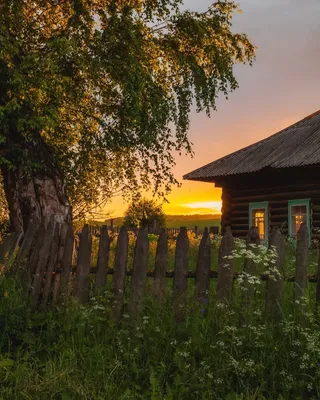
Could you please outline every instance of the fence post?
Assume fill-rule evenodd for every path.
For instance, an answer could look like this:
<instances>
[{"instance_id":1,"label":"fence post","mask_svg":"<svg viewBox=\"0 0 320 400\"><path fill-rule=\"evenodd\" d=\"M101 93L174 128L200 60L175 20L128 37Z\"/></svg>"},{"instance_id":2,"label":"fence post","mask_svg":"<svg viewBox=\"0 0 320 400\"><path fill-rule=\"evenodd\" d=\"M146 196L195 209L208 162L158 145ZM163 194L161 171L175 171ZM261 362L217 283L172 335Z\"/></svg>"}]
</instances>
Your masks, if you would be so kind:
<instances>
[{"instance_id":1,"label":"fence post","mask_svg":"<svg viewBox=\"0 0 320 400\"><path fill-rule=\"evenodd\" d=\"M49 297L50 293L53 275L53 272L57 263L58 258L59 246L59 226L56 222L56 224L50 249L50 253L46 272L45 276L45 280L43 290L40 307L39 308L43 310L47 307Z\"/></svg>"},{"instance_id":2,"label":"fence post","mask_svg":"<svg viewBox=\"0 0 320 400\"><path fill-rule=\"evenodd\" d=\"M249 314L250 316L254 300L255 287L250 282L250 277L257 277L257 266L254 260L249 258L245 258L244 263L244 289L242 301L243 303L243 310L247 316ZM259 233L257 227L251 227L248 233L246 241L246 246L247 250L250 250L253 254L257 254L257 248L260 244L260 238Z\"/></svg>"},{"instance_id":3,"label":"fence post","mask_svg":"<svg viewBox=\"0 0 320 400\"><path fill-rule=\"evenodd\" d=\"M4 274L9 274L13 275L12 270L14 266L14 262L19 244L20 243L23 236L23 232L22 231L18 231L12 233L6 237L4 241L0 244L0 265L4 265Z\"/></svg>"},{"instance_id":4,"label":"fence post","mask_svg":"<svg viewBox=\"0 0 320 400\"><path fill-rule=\"evenodd\" d=\"M25 262L29 259L34 243L35 238L38 230L40 226L40 221L37 219L29 221L27 230L25 234L19 250L12 269L12 276L20 272L21 263L24 270L26 269Z\"/></svg>"},{"instance_id":5,"label":"fence post","mask_svg":"<svg viewBox=\"0 0 320 400\"><path fill-rule=\"evenodd\" d=\"M49 258L50 250L53 240L55 233L55 227L56 223L52 217L44 234L43 241L42 245L39 251L38 259L36 265L35 273L33 277L32 285L32 289L30 295L30 306L33 311L37 308L40 295L41 291L43 277L47 264Z\"/></svg>"},{"instance_id":6,"label":"fence post","mask_svg":"<svg viewBox=\"0 0 320 400\"><path fill-rule=\"evenodd\" d=\"M158 227L157 220L153 220L152 232L153 234L157 234L158 232Z\"/></svg>"},{"instance_id":7,"label":"fence post","mask_svg":"<svg viewBox=\"0 0 320 400\"><path fill-rule=\"evenodd\" d=\"M136 242L135 249L132 278L131 283L131 289L130 298L128 306L128 310L131 317L138 318L142 310L143 304L143 300L146 282L148 268L149 246L149 242L148 235L146 229L142 228L139 230Z\"/></svg>"},{"instance_id":8,"label":"fence post","mask_svg":"<svg viewBox=\"0 0 320 400\"><path fill-rule=\"evenodd\" d=\"M284 254L284 242L280 231L277 226L273 228L269 236L269 249L273 248L277 252L277 257L274 264L270 266L272 269L268 275L268 278L266 288L266 317L276 323L280 322L282 317L281 308L282 295L283 287L283 270L282 272L284 262L283 258Z\"/></svg>"},{"instance_id":9,"label":"fence post","mask_svg":"<svg viewBox=\"0 0 320 400\"><path fill-rule=\"evenodd\" d=\"M316 287L316 310L317 312L320 302L320 246L318 249L318 262L317 269L316 280L317 278Z\"/></svg>"},{"instance_id":10,"label":"fence post","mask_svg":"<svg viewBox=\"0 0 320 400\"><path fill-rule=\"evenodd\" d=\"M217 285L217 298L219 302L224 302L230 305L232 297L233 277L235 260L226 258L231 255L235 247L233 236L230 227L228 226L221 241L221 244L219 250L218 276Z\"/></svg>"},{"instance_id":11,"label":"fence post","mask_svg":"<svg viewBox=\"0 0 320 400\"><path fill-rule=\"evenodd\" d=\"M105 286L107 277L109 257L110 246L110 242L108 233L107 226L102 226L100 233L99 249L98 252L97 268L95 280L95 291Z\"/></svg>"},{"instance_id":12,"label":"fence post","mask_svg":"<svg viewBox=\"0 0 320 400\"><path fill-rule=\"evenodd\" d=\"M199 248L197 264L196 275L196 299L200 305L204 307L204 311L206 311L208 304L209 292L210 280L211 258L211 246L209 233L208 228L205 228L200 244Z\"/></svg>"},{"instance_id":13,"label":"fence post","mask_svg":"<svg viewBox=\"0 0 320 400\"><path fill-rule=\"evenodd\" d=\"M75 283L75 289L74 293L79 302L83 304L89 301L89 278L91 262L91 258L92 238L88 225L85 225L80 235L79 251L78 252L76 272Z\"/></svg>"},{"instance_id":14,"label":"fence post","mask_svg":"<svg viewBox=\"0 0 320 400\"><path fill-rule=\"evenodd\" d=\"M302 223L297 233L296 258L296 264L295 287L295 301L299 302L301 297L304 295L307 284L308 260L309 240L309 236L307 227L306 223ZM301 308L301 303L300 305L296 303L298 307L296 308Z\"/></svg>"},{"instance_id":15,"label":"fence post","mask_svg":"<svg viewBox=\"0 0 320 400\"><path fill-rule=\"evenodd\" d=\"M177 239L176 244L175 259L173 289L173 306L175 319L178 323L184 321L185 315L186 297L187 285L188 263L189 242L187 234L187 231L185 227L181 227Z\"/></svg>"},{"instance_id":16,"label":"fence post","mask_svg":"<svg viewBox=\"0 0 320 400\"><path fill-rule=\"evenodd\" d=\"M60 262L60 274L55 274L54 281L54 290L53 295L52 304L54 304L58 301L63 300L68 296L69 292L69 281L72 263L73 258L74 244L74 235L72 223L69 223L67 227L66 231L66 235L65 240L63 251Z\"/></svg>"},{"instance_id":17,"label":"fence post","mask_svg":"<svg viewBox=\"0 0 320 400\"><path fill-rule=\"evenodd\" d=\"M161 301L163 301L165 293L166 285L166 272L168 265L168 236L165 229L161 229L157 245L155 265L154 291L154 295Z\"/></svg>"},{"instance_id":18,"label":"fence post","mask_svg":"<svg viewBox=\"0 0 320 400\"><path fill-rule=\"evenodd\" d=\"M37 231L35 237L31 251L31 256L30 254L29 260L24 259L21 271L20 277L22 285L24 290L24 295L28 296L33 278L35 273L41 247L43 243L45 232L46 231L44 222L41 222Z\"/></svg>"},{"instance_id":19,"label":"fence post","mask_svg":"<svg viewBox=\"0 0 320 400\"><path fill-rule=\"evenodd\" d=\"M121 227L120 232L118 236L115 259L115 263L114 272L112 280L113 304L112 303L114 318L115 322L118 324L120 320L123 301L125 282L125 277L127 261L128 253L128 233L126 227Z\"/></svg>"}]
</instances>

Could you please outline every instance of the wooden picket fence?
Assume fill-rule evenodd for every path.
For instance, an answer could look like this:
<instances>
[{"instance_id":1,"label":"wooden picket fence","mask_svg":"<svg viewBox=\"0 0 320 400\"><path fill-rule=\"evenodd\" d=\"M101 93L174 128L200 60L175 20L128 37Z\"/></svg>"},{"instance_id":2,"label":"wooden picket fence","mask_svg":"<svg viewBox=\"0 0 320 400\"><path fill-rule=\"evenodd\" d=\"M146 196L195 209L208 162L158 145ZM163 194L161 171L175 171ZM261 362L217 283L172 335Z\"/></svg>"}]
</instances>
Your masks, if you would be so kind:
<instances>
[{"instance_id":1,"label":"wooden picket fence","mask_svg":"<svg viewBox=\"0 0 320 400\"><path fill-rule=\"evenodd\" d=\"M167 279L173 278L173 289L172 298L174 315L177 321L182 321L185 315L188 279L195 279L195 290L194 297L204 311L210 304L209 293L210 279L217 279L216 300L232 308L233 281L239 276L235 271L235 260L229 257L235 248L235 242L230 228L226 229L220 244L218 266L216 271L211 270L212 246L209 230L205 228L198 250L197 269L189 272L189 241L186 228L180 228L176 241L174 271L168 271L168 233L162 229L158 238L154 269L148 271L149 241L147 230L140 229L136 238L133 263L133 268L129 271L127 266L129 243L127 230L123 226L118 234L114 265L109 265L110 246L111 240L106 226L102 227L99 233L99 244L97 264L93 269L91 264L92 252L92 234L89 226L85 225L80 234L76 259L74 250L75 246L74 232L71 225L58 226L52 219L48 225L34 223L30 223L26 234L12 234L0 246L0 262L3 267L2 275L13 275L19 277L25 293L29 300L32 310L44 310L48 307L63 303L68 296L74 296L81 304L88 303L90 296L90 274L95 273L93 289L96 293L105 287L108 274L112 276L112 296L114 319L120 322L124 299L126 276L131 277L128 312L135 319L142 313L147 277L153 278L153 295L161 301L164 297L167 289ZM280 321L284 281L284 276L282 272L284 252L284 239L278 229L274 228L269 235L269 246L275 248L277 256L272 274L259 276L261 280L266 282L266 295L265 304L266 316L274 321ZM320 274L311 277L307 275L309 246L307 227L303 223L297 235L296 254L296 275L286 280L295 281L294 300L298 300L304 295L308 282L316 282L316 301L320 303ZM248 278L244 284L247 288L242 300L247 309L253 306L255 295ZM246 259L243 266L244 276L257 276L257 266L252 259ZM247 248L252 249L251 244L259 245L260 241L257 229L251 228L247 237Z\"/></svg>"},{"instance_id":2,"label":"wooden picket fence","mask_svg":"<svg viewBox=\"0 0 320 400\"><path fill-rule=\"evenodd\" d=\"M209 229L209 233L215 235L219 233L219 226L211 226L208 228L203 228L196 226L188 229L196 235L203 235L205 229ZM152 234L159 235L161 230L156 225L152 225L145 228L147 230L148 234ZM119 234L122 226L115 225L104 225L109 232ZM174 236L179 234L180 228L173 227L171 228L164 228L168 236ZM89 225L89 230L92 235L95 236L101 235L100 234L101 227L93 225ZM139 229L135 227L127 227L127 232L132 232L137 236ZM76 232L77 235L81 232Z\"/></svg>"}]
</instances>

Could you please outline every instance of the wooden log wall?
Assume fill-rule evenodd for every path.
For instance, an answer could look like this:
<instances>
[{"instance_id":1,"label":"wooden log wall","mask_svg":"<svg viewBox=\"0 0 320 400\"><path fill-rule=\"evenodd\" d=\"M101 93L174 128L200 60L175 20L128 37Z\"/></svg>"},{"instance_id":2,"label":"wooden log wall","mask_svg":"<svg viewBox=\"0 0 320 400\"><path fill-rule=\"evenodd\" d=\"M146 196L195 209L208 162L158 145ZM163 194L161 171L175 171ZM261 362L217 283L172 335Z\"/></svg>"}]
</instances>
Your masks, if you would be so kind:
<instances>
[{"instance_id":1,"label":"wooden log wall","mask_svg":"<svg viewBox=\"0 0 320 400\"><path fill-rule=\"evenodd\" d=\"M305 176L296 180L294 171L290 171L286 176L277 177L278 172L273 172L274 176L274 180L268 176L268 181L264 174L257 174L251 179L247 178L242 180L238 177L219 184L222 188L222 232L224 232L226 227L230 226L235 237L245 237L249 229L249 207L250 203L261 202L269 202L269 229L275 226L279 227L282 234L288 235L288 200L310 199L310 213L312 237L318 239L320 238L320 180L317 181L312 177Z\"/></svg>"}]
</instances>

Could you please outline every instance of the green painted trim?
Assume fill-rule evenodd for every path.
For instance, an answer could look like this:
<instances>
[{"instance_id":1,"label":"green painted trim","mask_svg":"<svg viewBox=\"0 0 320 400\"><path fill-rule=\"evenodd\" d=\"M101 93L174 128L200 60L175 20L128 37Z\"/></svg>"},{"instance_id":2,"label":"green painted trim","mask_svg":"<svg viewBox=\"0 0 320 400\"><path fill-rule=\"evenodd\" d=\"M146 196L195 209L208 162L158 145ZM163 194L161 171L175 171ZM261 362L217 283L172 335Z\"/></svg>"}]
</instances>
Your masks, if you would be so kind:
<instances>
[{"instance_id":1,"label":"green painted trim","mask_svg":"<svg viewBox=\"0 0 320 400\"><path fill-rule=\"evenodd\" d=\"M249 229L251 228L252 224L252 211L256 209L265 209L266 220L265 221L265 239L263 240L268 240L269 226L269 202L267 201L263 201L265 202L257 202L249 203Z\"/></svg>"},{"instance_id":2,"label":"green painted trim","mask_svg":"<svg viewBox=\"0 0 320 400\"><path fill-rule=\"evenodd\" d=\"M310 239L311 235L311 227L310 208L310 199L297 199L295 200L289 200L288 203L288 236L292 237L292 221L291 223L292 215L292 206L306 206L307 214L307 218L306 216L307 221L307 225L309 236Z\"/></svg>"}]
</instances>

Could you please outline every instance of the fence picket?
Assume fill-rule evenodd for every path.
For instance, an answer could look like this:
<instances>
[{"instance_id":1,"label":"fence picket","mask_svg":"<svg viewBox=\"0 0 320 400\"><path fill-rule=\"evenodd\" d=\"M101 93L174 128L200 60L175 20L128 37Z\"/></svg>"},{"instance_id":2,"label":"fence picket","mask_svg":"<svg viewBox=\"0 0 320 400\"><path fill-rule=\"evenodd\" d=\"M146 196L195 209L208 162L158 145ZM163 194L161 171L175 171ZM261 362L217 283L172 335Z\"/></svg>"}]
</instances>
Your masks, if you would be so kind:
<instances>
[{"instance_id":1,"label":"fence picket","mask_svg":"<svg viewBox=\"0 0 320 400\"><path fill-rule=\"evenodd\" d=\"M54 279L53 285L52 300L52 305L54 305L58 303L58 301L64 298L59 296L61 296L61 284L62 275L60 274L55 274Z\"/></svg>"},{"instance_id":2,"label":"fence picket","mask_svg":"<svg viewBox=\"0 0 320 400\"><path fill-rule=\"evenodd\" d=\"M318 311L318 309L320 302L320 248L318 248L318 257L316 279L316 308Z\"/></svg>"},{"instance_id":3,"label":"fence picket","mask_svg":"<svg viewBox=\"0 0 320 400\"><path fill-rule=\"evenodd\" d=\"M56 264L58 260L59 242L59 226L60 225L56 224L55 230L53 238L50 249L50 254L46 271L42 297L41 300L40 309L43 310L47 307L49 297L52 284L53 274L53 272L56 266Z\"/></svg>"},{"instance_id":4,"label":"fence picket","mask_svg":"<svg viewBox=\"0 0 320 400\"><path fill-rule=\"evenodd\" d=\"M219 302L224 302L230 305L232 297L233 278L234 270L234 259L225 258L231 255L235 247L234 241L230 227L226 227L226 229L220 245L219 252L218 274L217 287L217 298Z\"/></svg>"},{"instance_id":5,"label":"fence picket","mask_svg":"<svg viewBox=\"0 0 320 400\"><path fill-rule=\"evenodd\" d=\"M63 254L60 261L60 268L61 272L59 274L55 274L54 279L54 286L52 302L53 306L58 301L62 301L68 296L69 292L69 281L71 269L74 247L74 238L73 227L71 223L65 225L64 227L65 235L63 251Z\"/></svg>"},{"instance_id":6,"label":"fence picket","mask_svg":"<svg viewBox=\"0 0 320 400\"><path fill-rule=\"evenodd\" d=\"M211 264L211 246L209 233L208 228L205 228L200 244L199 248L197 264L196 275L196 299L200 305L205 307L205 311L207 307L209 298L210 272Z\"/></svg>"},{"instance_id":7,"label":"fence picket","mask_svg":"<svg viewBox=\"0 0 320 400\"><path fill-rule=\"evenodd\" d=\"M304 294L307 286L308 261L309 236L307 226L304 222L300 227L297 233L296 258L296 265L295 288L295 300L299 301Z\"/></svg>"},{"instance_id":8,"label":"fence picket","mask_svg":"<svg viewBox=\"0 0 320 400\"><path fill-rule=\"evenodd\" d=\"M186 295L187 287L187 280L189 257L189 242L187 234L187 231L185 227L181 227L177 239L176 243L175 258L174 273L173 292L173 307L175 319L178 322L182 322L185 318Z\"/></svg>"},{"instance_id":9,"label":"fence picket","mask_svg":"<svg viewBox=\"0 0 320 400\"><path fill-rule=\"evenodd\" d=\"M133 273L131 281L131 287L130 300L128 306L128 310L131 317L135 319L138 318L142 310L143 304L143 300L146 282L148 266L149 248L149 242L147 230L142 228L138 231L138 236L136 241L134 258L133 269Z\"/></svg>"},{"instance_id":10,"label":"fence picket","mask_svg":"<svg viewBox=\"0 0 320 400\"><path fill-rule=\"evenodd\" d=\"M155 264L154 290L153 291L154 295L161 301L163 302L166 288L166 271L168 268L168 237L167 233L165 229L161 229L157 244Z\"/></svg>"},{"instance_id":11,"label":"fence picket","mask_svg":"<svg viewBox=\"0 0 320 400\"><path fill-rule=\"evenodd\" d=\"M25 265L27 261L30 257L35 241L36 236L40 226L40 221L37 219L29 221L28 227L25 234L15 260L11 273L12 275L16 275L20 271L21 267L24 271L26 269L26 265Z\"/></svg>"},{"instance_id":12,"label":"fence picket","mask_svg":"<svg viewBox=\"0 0 320 400\"><path fill-rule=\"evenodd\" d=\"M284 242L279 229L275 225L272 230L269 236L269 248L274 248L277 254L276 260L274 264L270 266L272 269L268 275L268 278L266 286L266 317L276 323L280 322L282 315L281 310L281 306L283 287L283 267L284 261L283 257L284 253Z\"/></svg>"},{"instance_id":13,"label":"fence picket","mask_svg":"<svg viewBox=\"0 0 320 400\"><path fill-rule=\"evenodd\" d=\"M75 289L74 294L78 301L83 304L89 301L89 279L91 259L92 238L88 225L85 225L80 235L80 240L77 261L77 265L75 283Z\"/></svg>"},{"instance_id":14,"label":"fence picket","mask_svg":"<svg viewBox=\"0 0 320 400\"><path fill-rule=\"evenodd\" d=\"M244 277L243 281L244 289L242 298L243 310L246 310L246 315L250 315L250 311L253 307L255 290L254 284L250 283L250 278L257 277L257 266L254 260L250 258L245 258L244 265ZM246 242L246 246L247 250L253 252L251 253L256 254L258 250L257 246L261 245L260 244L260 238L259 233L257 227L251 227L247 236Z\"/></svg>"},{"instance_id":15,"label":"fence picket","mask_svg":"<svg viewBox=\"0 0 320 400\"><path fill-rule=\"evenodd\" d=\"M0 246L0 265L3 265L4 270L4 274L12 273L10 270L12 269L14 265L14 261L17 254L17 250L20 242L23 236L23 232L14 232L8 236Z\"/></svg>"},{"instance_id":16,"label":"fence picket","mask_svg":"<svg viewBox=\"0 0 320 400\"><path fill-rule=\"evenodd\" d=\"M39 250L39 254L38 259L36 265L35 273L33 277L32 286L30 294L30 306L32 310L36 309L38 305L39 299L41 293L42 281L49 257L50 252L50 248L53 241L55 229L56 224L52 217L45 231L43 240L41 248Z\"/></svg>"},{"instance_id":17,"label":"fence picket","mask_svg":"<svg viewBox=\"0 0 320 400\"><path fill-rule=\"evenodd\" d=\"M119 323L121 315L121 311L123 303L126 270L128 254L128 233L126 227L121 227L118 237L117 245L116 250L115 263L114 272L112 281L113 303L113 313L115 322Z\"/></svg>"},{"instance_id":18,"label":"fence picket","mask_svg":"<svg viewBox=\"0 0 320 400\"><path fill-rule=\"evenodd\" d=\"M110 245L110 241L108 233L107 226L102 226L100 233L99 249L98 252L97 268L95 280L95 290L97 290L104 287L106 283L108 266L109 258Z\"/></svg>"},{"instance_id":19,"label":"fence picket","mask_svg":"<svg viewBox=\"0 0 320 400\"><path fill-rule=\"evenodd\" d=\"M21 281L24 289L24 293L28 296L30 289L34 274L35 274L37 264L40 250L42 246L46 229L45 227L45 223L41 222L37 231L35 235L34 243L28 263L24 263L22 267L21 274Z\"/></svg>"}]
</instances>

